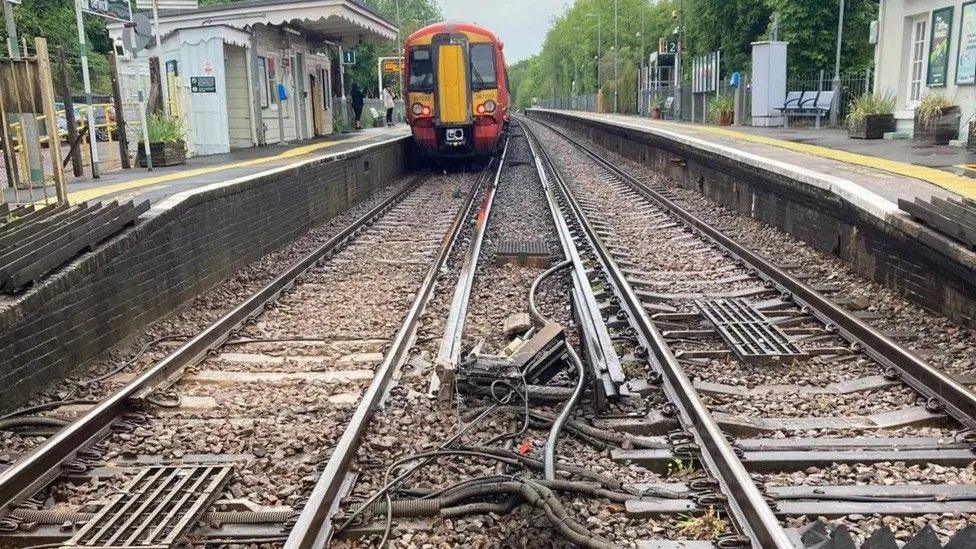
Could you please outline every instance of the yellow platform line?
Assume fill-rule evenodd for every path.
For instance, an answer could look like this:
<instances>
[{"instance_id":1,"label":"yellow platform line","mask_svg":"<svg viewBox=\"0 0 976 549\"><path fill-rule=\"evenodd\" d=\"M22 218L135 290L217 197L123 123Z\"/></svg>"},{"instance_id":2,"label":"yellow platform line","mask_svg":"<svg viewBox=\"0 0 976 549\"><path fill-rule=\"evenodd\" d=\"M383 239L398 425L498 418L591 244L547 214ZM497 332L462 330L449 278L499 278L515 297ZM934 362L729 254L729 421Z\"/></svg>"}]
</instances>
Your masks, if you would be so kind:
<instances>
[{"instance_id":1,"label":"yellow platform line","mask_svg":"<svg viewBox=\"0 0 976 549\"><path fill-rule=\"evenodd\" d=\"M971 199L976 199L976 180L937 169L820 146L788 141L712 126L683 124L671 122L651 121L650 124L675 128L689 129L749 142L767 145L838 161L843 163L871 168L928 182Z\"/></svg>"},{"instance_id":2,"label":"yellow platform line","mask_svg":"<svg viewBox=\"0 0 976 549\"><path fill-rule=\"evenodd\" d=\"M362 135L343 140L317 143L292 148L277 155L230 163L190 169L159 175L68 193L68 202L74 204L92 200L107 195L119 192L217 172L260 165L307 155L320 150L340 144L364 141L372 138L372 135Z\"/></svg>"}]
</instances>

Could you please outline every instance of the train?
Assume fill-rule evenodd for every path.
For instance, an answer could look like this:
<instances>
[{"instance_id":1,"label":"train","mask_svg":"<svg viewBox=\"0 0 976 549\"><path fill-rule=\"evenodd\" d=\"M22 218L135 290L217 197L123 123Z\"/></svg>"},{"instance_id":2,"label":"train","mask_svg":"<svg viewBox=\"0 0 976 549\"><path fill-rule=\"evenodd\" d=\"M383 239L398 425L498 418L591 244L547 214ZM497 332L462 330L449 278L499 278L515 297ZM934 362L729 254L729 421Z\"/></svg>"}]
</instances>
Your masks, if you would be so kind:
<instances>
[{"instance_id":1,"label":"train","mask_svg":"<svg viewBox=\"0 0 976 549\"><path fill-rule=\"evenodd\" d=\"M403 78L406 103L406 116L415 143L424 156L431 158L469 158L489 156L496 150L509 124L510 89L502 42L491 31L473 24L461 23L438 23L419 29L405 40Z\"/></svg>"}]
</instances>

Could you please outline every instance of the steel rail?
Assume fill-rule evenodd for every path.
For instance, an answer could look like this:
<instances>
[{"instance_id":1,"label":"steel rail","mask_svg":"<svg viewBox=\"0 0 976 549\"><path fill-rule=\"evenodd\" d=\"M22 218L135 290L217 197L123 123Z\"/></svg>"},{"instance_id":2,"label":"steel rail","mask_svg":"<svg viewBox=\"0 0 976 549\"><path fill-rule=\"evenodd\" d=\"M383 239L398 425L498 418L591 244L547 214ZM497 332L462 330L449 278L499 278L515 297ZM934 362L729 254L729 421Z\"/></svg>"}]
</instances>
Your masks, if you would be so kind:
<instances>
[{"instance_id":1,"label":"steel rail","mask_svg":"<svg viewBox=\"0 0 976 549\"><path fill-rule=\"evenodd\" d=\"M681 423L693 436L700 449L702 459L714 476L727 496L730 509L743 533L756 547L792 549L795 545L783 528L744 466L672 353L662 335L644 309L641 301L601 239L546 150L540 147L541 153L572 213L596 253L637 333L638 340L650 353L648 358L657 371L662 374L662 384L669 401L675 405Z\"/></svg>"},{"instance_id":2,"label":"steel rail","mask_svg":"<svg viewBox=\"0 0 976 549\"><path fill-rule=\"evenodd\" d=\"M760 278L771 283L825 324L836 328L838 333L850 342L858 344L871 358L895 373L912 388L939 405L949 415L970 429L976 429L976 395L966 387L883 334L867 323L831 301L822 294L675 203L643 182L599 156L588 147L564 132L544 122L540 122L573 144L617 177L650 200L660 205L686 224L699 231L710 241L753 269Z\"/></svg>"},{"instance_id":3,"label":"steel rail","mask_svg":"<svg viewBox=\"0 0 976 549\"><path fill-rule=\"evenodd\" d=\"M391 196L352 223L339 233L295 263L284 272L199 333L179 348L48 439L41 445L0 474L0 516L9 512L12 506L35 493L60 475L61 467L74 459L80 451L92 445L108 433L113 422L131 409L134 398L145 394L162 383L174 377L185 368L199 363L210 350L217 348L237 329L250 319L261 313L267 304L275 300L311 267L337 249L359 231L383 215L425 181L427 176L413 178Z\"/></svg>"},{"instance_id":4,"label":"steel rail","mask_svg":"<svg viewBox=\"0 0 976 549\"><path fill-rule=\"evenodd\" d=\"M456 367L460 357L461 343L470 296L480 256L482 245L491 213L494 199L509 147L510 138L506 138L505 143L492 184L488 190L482 206L477 217L474 237L467 251L445 325L444 333L438 355L438 362L446 362ZM434 372L432 382L438 378Z\"/></svg>"},{"instance_id":5,"label":"steel rail","mask_svg":"<svg viewBox=\"0 0 976 549\"><path fill-rule=\"evenodd\" d=\"M550 213L555 224L564 256L572 262L573 295L580 327L583 346L595 377L602 389L602 396L610 398L619 396L626 379L600 308L591 287L578 249L574 241L572 233L559 208L553 185L549 180L543 159L538 150L542 148L525 124L520 123L526 134L541 183L545 191Z\"/></svg>"},{"instance_id":6,"label":"steel rail","mask_svg":"<svg viewBox=\"0 0 976 549\"><path fill-rule=\"evenodd\" d=\"M373 380L361 398L354 413L317 481L309 498L284 544L285 549L323 548L328 542L332 533L331 515L338 506L338 501L347 478L347 474L373 416L384 398L394 373L406 359L416 337L416 331L424 309L431 297L441 270L450 255L472 207L481 185L486 178L480 178L477 185L473 186L466 200L444 240L432 265L418 289L417 294L381 364L374 374Z\"/></svg>"}]
</instances>

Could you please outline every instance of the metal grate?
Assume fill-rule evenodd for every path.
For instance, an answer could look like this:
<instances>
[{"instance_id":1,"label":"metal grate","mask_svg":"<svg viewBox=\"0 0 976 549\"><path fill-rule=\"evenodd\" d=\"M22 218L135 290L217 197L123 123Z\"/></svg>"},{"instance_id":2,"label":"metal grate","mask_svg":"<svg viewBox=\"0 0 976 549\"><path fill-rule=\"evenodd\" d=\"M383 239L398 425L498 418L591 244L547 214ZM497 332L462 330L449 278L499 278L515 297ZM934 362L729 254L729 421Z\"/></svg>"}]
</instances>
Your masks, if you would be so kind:
<instances>
[{"instance_id":1,"label":"metal grate","mask_svg":"<svg viewBox=\"0 0 976 549\"><path fill-rule=\"evenodd\" d=\"M771 323L767 317L748 303L745 299L696 300L695 304L706 318L713 324L738 357L743 360L757 362L771 362L808 356L805 352L792 342L781 329Z\"/></svg>"},{"instance_id":2,"label":"metal grate","mask_svg":"<svg viewBox=\"0 0 976 549\"><path fill-rule=\"evenodd\" d=\"M228 480L232 466L151 466L143 469L116 495L73 537L65 543L63 547L165 549L174 547L193 526Z\"/></svg>"},{"instance_id":3,"label":"metal grate","mask_svg":"<svg viewBox=\"0 0 976 549\"><path fill-rule=\"evenodd\" d=\"M506 263L513 263L535 267L547 266L549 261L549 252L548 247L544 241L538 240L529 240L523 241L507 240L499 242L496 248L496 263L500 265Z\"/></svg>"}]
</instances>

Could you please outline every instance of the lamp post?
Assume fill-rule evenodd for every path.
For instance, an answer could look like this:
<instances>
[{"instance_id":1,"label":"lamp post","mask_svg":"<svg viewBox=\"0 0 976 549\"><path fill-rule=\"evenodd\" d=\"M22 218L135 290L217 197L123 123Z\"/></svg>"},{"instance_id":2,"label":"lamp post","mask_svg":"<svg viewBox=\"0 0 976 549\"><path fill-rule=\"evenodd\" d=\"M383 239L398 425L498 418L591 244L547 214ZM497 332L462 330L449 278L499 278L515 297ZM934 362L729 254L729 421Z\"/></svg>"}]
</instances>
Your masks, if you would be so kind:
<instances>
[{"instance_id":1,"label":"lamp post","mask_svg":"<svg viewBox=\"0 0 976 549\"><path fill-rule=\"evenodd\" d=\"M598 20L598 50L596 58L597 72L597 89L598 93L602 86L601 70L602 48L602 17L599 12L595 14L591 13L586 15L587 18L596 17Z\"/></svg>"},{"instance_id":2,"label":"lamp post","mask_svg":"<svg viewBox=\"0 0 976 549\"><path fill-rule=\"evenodd\" d=\"M618 66L619 56L618 27L618 0L614 0L614 103L613 112L618 114L618 98L619 76L619 70Z\"/></svg>"},{"instance_id":3,"label":"lamp post","mask_svg":"<svg viewBox=\"0 0 976 549\"><path fill-rule=\"evenodd\" d=\"M840 67L844 17L845 1L839 0L839 16L836 43L835 64L833 80L833 95L829 119L831 127L837 125L838 108L840 96Z\"/></svg>"}]
</instances>

